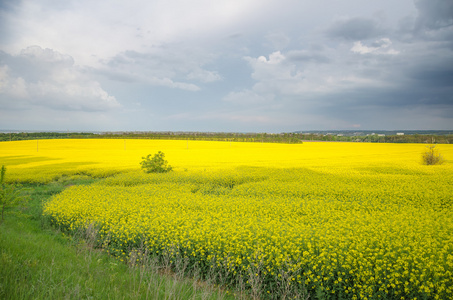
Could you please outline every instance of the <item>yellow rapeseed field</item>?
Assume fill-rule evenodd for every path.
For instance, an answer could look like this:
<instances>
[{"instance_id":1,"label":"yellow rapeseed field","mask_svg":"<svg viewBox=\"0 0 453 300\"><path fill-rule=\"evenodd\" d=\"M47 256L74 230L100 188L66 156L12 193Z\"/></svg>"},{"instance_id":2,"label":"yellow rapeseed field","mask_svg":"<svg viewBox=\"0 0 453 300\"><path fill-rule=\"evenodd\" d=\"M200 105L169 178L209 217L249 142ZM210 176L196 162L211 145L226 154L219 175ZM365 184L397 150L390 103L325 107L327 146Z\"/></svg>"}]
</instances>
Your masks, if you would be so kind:
<instances>
[{"instance_id":1,"label":"yellow rapeseed field","mask_svg":"<svg viewBox=\"0 0 453 300\"><path fill-rule=\"evenodd\" d=\"M99 230L99 244L122 260L140 260L144 252L167 258L173 263L184 257L190 266L199 266L205 273L216 271L230 284L243 282L252 289L259 285L266 297L278 299L288 291L307 290L318 297L356 299L453 299L453 162L453 145L437 145L447 161L441 166L422 166L420 159L426 146L419 144L311 143L289 145L279 144L149 140L49 140L0 143L0 164L7 165L10 181L45 182L64 176L88 176L109 177L88 186L72 186L46 203L43 211L57 224L70 232L95 225ZM162 150L175 171L163 174L146 174L139 169L140 157Z\"/></svg>"}]
</instances>

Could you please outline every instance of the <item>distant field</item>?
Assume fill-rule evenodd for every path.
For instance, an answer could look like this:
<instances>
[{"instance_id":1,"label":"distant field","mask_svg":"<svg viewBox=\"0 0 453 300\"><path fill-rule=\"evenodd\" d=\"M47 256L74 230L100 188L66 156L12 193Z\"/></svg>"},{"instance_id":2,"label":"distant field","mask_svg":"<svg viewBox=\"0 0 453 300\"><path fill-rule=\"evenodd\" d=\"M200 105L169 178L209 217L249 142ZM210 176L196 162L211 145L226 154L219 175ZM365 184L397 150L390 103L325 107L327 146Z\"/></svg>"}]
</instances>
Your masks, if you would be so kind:
<instances>
[{"instance_id":1,"label":"distant field","mask_svg":"<svg viewBox=\"0 0 453 300\"><path fill-rule=\"evenodd\" d=\"M438 145L447 162L439 166L421 165L421 155L426 145L415 144L320 143L282 144L147 140L51 140L8 142L0 142L0 163L7 166L10 181L27 182L48 182L64 176L83 177L109 177L89 186L72 186L45 204L45 214L51 217L54 223L69 231L94 228L99 229L98 244L125 261L139 261L144 254L158 256L174 265L182 260L191 268L198 268L208 276L212 271L218 274L226 285L247 287L253 295L278 299L284 296L300 296L308 292L313 298L380 299L453 299L453 162L453 145ZM162 150L175 171L165 174L145 174L140 169L141 157Z\"/></svg>"},{"instance_id":2,"label":"distant field","mask_svg":"<svg viewBox=\"0 0 453 300\"><path fill-rule=\"evenodd\" d=\"M188 170L192 171L226 169L233 169L239 166L247 166L279 168L301 168L330 173L335 172L361 172L376 167L375 172L380 168L407 169L428 173L438 173L452 168L452 162L433 168L420 165L420 156L427 146L420 144L329 143L308 142L300 144L243 143L235 142L216 142L173 140L99 139L68 139L66 140L36 140L5 142L0 142L0 162L8 166L8 180L15 181L46 182L63 175L86 174L101 177L127 171L138 171L140 167L139 163L142 157L160 150L165 152L167 159L177 172ZM442 144L437 147L447 159L453 160L453 146Z\"/></svg>"}]
</instances>

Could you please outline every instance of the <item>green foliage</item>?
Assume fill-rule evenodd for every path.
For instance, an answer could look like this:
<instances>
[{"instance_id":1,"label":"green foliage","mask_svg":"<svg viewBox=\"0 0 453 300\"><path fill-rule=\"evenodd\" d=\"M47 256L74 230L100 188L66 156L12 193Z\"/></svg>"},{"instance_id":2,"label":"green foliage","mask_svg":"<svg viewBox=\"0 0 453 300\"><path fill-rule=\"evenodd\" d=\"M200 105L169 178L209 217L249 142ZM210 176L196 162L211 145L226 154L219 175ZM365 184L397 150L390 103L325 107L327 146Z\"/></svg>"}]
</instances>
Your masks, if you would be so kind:
<instances>
[{"instance_id":1,"label":"green foliage","mask_svg":"<svg viewBox=\"0 0 453 300\"><path fill-rule=\"evenodd\" d=\"M91 138L99 136L89 132L64 132L66 133L58 132L21 132L19 133L0 133L0 141L15 141L24 140L47 139L53 139L80 138Z\"/></svg>"},{"instance_id":2,"label":"green foliage","mask_svg":"<svg viewBox=\"0 0 453 300\"><path fill-rule=\"evenodd\" d=\"M29 201L26 210L13 207L0 228L0 299L191 299L233 299L219 286L199 283L202 278L184 279L181 271L166 275L160 270L167 270L152 258L133 265L130 260L126 263L108 255L100 249L94 249L90 243L78 238L82 233L73 237L64 233L58 228L54 231L41 212L42 203L47 201L54 195L73 185L87 185L100 180L93 178L88 180L70 179L66 181L60 180L45 184L27 184L16 188L28 195Z\"/></svg>"},{"instance_id":3,"label":"green foliage","mask_svg":"<svg viewBox=\"0 0 453 300\"><path fill-rule=\"evenodd\" d=\"M435 145L431 145L433 146L427 146L427 150L426 151L422 153L422 160L423 164L428 165L439 165L443 163L445 161L443 157L435 147L437 146Z\"/></svg>"},{"instance_id":4,"label":"green foliage","mask_svg":"<svg viewBox=\"0 0 453 300\"><path fill-rule=\"evenodd\" d=\"M6 170L6 166L2 165L0 173L0 194L1 216L1 221L5 220L4 219L4 212L6 208L14 207L24 203L24 199L21 194L20 190L14 185L10 184L5 184L4 181Z\"/></svg>"},{"instance_id":5,"label":"green foliage","mask_svg":"<svg viewBox=\"0 0 453 300\"><path fill-rule=\"evenodd\" d=\"M172 170L172 168L165 159L165 155L163 152L159 151L155 154L154 155L151 159L151 154L149 154L145 157L142 157L143 161L140 162L141 166L142 169L147 173L163 173L168 172Z\"/></svg>"},{"instance_id":6,"label":"green foliage","mask_svg":"<svg viewBox=\"0 0 453 300\"><path fill-rule=\"evenodd\" d=\"M75 139L94 138L143 139L190 140L219 141L240 142L279 143L287 143L294 144L301 143L305 140L318 141L336 141L359 142L396 143L426 143L435 141L440 144L449 144L453 143L453 136L452 132L439 130L440 131L405 131L406 135L396 135L393 131L386 132L385 136L380 136L371 132L361 132L359 136L354 132L343 131L327 132L310 132L306 133L298 132L272 134L262 133L208 132L173 132L169 131L161 132L109 132L101 133L79 132L31 132L9 133L0 133L0 141L36 140L39 139Z\"/></svg>"}]
</instances>

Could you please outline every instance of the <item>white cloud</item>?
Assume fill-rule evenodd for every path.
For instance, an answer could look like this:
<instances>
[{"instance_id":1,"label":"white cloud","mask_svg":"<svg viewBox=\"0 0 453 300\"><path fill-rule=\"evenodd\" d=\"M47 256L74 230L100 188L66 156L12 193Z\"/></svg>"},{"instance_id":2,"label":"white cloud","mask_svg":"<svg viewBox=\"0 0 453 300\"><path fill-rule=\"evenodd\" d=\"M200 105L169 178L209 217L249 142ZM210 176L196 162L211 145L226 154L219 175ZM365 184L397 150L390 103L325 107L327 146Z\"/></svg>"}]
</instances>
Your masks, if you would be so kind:
<instances>
[{"instance_id":1,"label":"white cloud","mask_svg":"<svg viewBox=\"0 0 453 300\"><path fill-rule=\"evenodd\" d=\"M276 99L281 99L285 97L293 97L293 96L306 98L318 94L330 93L344 86L343 79L346 75L347 70L342 70L338 72L338 66L332 65L321 66L317 63L305 62L301 64L297 64L294 60L287 59L286 55L279 51L270 54L268 58L261 56L257 58L245 57L252 68L252 78L257 81L253 87L253 91L258 94L267 97L274 95Z\"/></svg>"},{"instance_id":2,"label":"white cloud","mask_svg":"<svg viewBox=\"0 0 453 300\"><path fill-rule=\"evenodd\" d=\"M152 78L147 78L145 81L150 84L158 86L162 86L171 88L175 88L190 91L199 91L200 89L197 85L188 83L180 82L176 82L168 78L162 78L150 77Z\"/></svg>"},{"instance_id":3,"label":"white cloud","mask_svg":"<svg viewBox=\"0 0 453 300\"><path fill-rule=\"evenodd\" d=\"M399 73L382 72L381 69L388 69L389 62L385 60L387 56L380 56L376 59L370 60L361 56L358 60L346 45L344 47L328 48L321 50L291 50L286 53L279 51L273 52L269 56L249 57L245 58L252 69L251 77L256 81L253 87L239 92L233 92L224 97L224 101L245 106L273 107L278 110L285 110L288 114L293 110L305 111L311 109L335 106L341 103L347 103L348 99L341 96L346 94L353 95L353 99L360 98L360 94L366 94L365 90L380 88L385 89L394 88L395 84L391 79ZM373 47L382 49L378 53L391 51L391 43L389 39L383 39L376 42Z\"/></svg>"},{"instance_id":4,"label":"white cloud","mask_svg":"<svg viewBox=\"0 0 453 300\"><path fill-rule=\"evenodd\" d=\"M103 111L121 107L116 99L105 91L97 81L93 80L73 65L73 61L71 57L49 49L43 49L37 46L32 46L23 50L20 55L14 57L5 55L7 64L0 66L0 102L10 107L20 108L28 104L37 107L46 107L50 109L75 110Z\"/></svg>"},{"instance_id":5,"label":"white cloud","mask_svg":"<svg viewBox=\"0 0 453 300\"><path fill-rule=\"evenodd\" d=\"M273 82L290 81L298 80L302 78L302 73L296 70L296 65L286 60L286 57L279 50L270 54L268 58L261 56L257 58L247 57L245 58L249 63L253 70L252 78L259 81L267 81L271 86Z\"/></svg>"},{"instance_id":6,"label":"white cloud","mask_svg":"<svg viewBox=\"0 0 453 300\"><path fill-rule=\"evenodd\" d=\"M2 94L11 96L13 98L23 99L29 97L29 94L27 90L27 86L25 81L22 77L12 78L10 75L10 68L5 65L0 67L0 96Z\"/></svg>"},{"instance_id":7,"label":"white cloud","mask_svg":"<svg viewBox=\"0 0 453 300\"><path fill-rule=\"evenodd\" d=\"M209 43L253 24L262 14L266 13L278 4L274 1L242 0L238 1L222 0L213 2L209 0L198 0L189 2L182 0L163 0L145 1L141 0L121 1L93 1L87 0L67 1L58 5L37 1L24 0L17 3L14 16L7 16L8 31L16 38L11 42L4 45L8 53L15 53L31 44L35 44L69 53L80 64L94 67L99 66L99 60L109 57L113 57L117 54L132 49L145 52L157 46L195 40L199 43Z\"/></svg>"},{"instance_id":8,"label":"white cloud","mask_svg":"<svg viewBox=\"0 0 453 300\"><path fill-rule=\"evenodd\" d=\"M451 67L452 49L451 4L446 0L403 0L396 2L391 0L373 1L352 0L344 1L320 0L316 2L292 0L193 0L152 0L109 1L71 0L66 1L44 0L20 0L0 8L0 104L3 122L5 115L33 110L48 116L45 112L56 110L68 120L87 120L98 112L99 122L112 122L105 127L116 127L122 117L127 128L158 129L196 127L209 131L212 126L227 131L231 125L241 131L251 127L240 128L234 118L265 120L267 115L278 124L304 125L315 127L328 123L330 118L334 124L361 124L365 128L380 122L391 123L374 115L374 106L383 107L383 111L424 101L433 106L439 103L451 108ZM183 118L162 123L168 115L200 116L196 121ZM216 123L217 118L202 118L206 115L222 117L223 122ZM405 18L412 20L404 26L396 26ZM143 104L138 111L136 102ZM378 120L372 124L367 118Z\"/></svg>"},{"instance_id":9,"label":"white cloud","mask_svg":"<svg viewBox=\"0 0 453 300\"><path fill-rule=\"evenodd\" d=\"M135 82L190 91L197 91L201 89L197 84L200 83L209 83L221 80L221 75L216 71L207 70L203 66L211 61L212 58L201 49L186 48L184 47L168 49L169 45L156 47L147 52L140 52L131 50L120 53L108 60L104 61L102 67L98 68L98 71L109 78L125 82Z\"/></svg>"},{"instance_id":10,"label":"white cloud","mask_svg":"<svg viewBox=\"0 0 453 300\"><path fill-rule=\"evenodd\" d=\"M21 50L20 55L23 57L25 57L36 64L47 64L47 66L56 66L60 65L66 67L70 67L75 63L71 56L62 54L58 52L48 48L44 49L39 46L29 46L26 48Z\"/></svg>"},{"instance_id":11,"label":"white cloud","mask_svg":"<svg viewBox=\"0 0 453 300\"><path fill-rule=\"evenodd\" d=\"M201 69L202 68L197 68L197 70L191 71L186 77L190 80L194 80L202 82L207 83L218 81L222 79L221 75L218 72L214 71L210 71Z\"/></svg>"},{"instance_id":12,"label":"white cloud","mask_svg":"<svg viewBox=\"0 0 453 300\"><path fill-rule=\"evenodd\" d=\"M400 52L392 48L391 47L392 43L390 39L388 38L383 38L378 40L377 40L370 46L363 45L361 41L356 41L353 46L350 50L355 53L364 54L379 54L396 55L400 53Z\"/></svg>"}]
</instances>

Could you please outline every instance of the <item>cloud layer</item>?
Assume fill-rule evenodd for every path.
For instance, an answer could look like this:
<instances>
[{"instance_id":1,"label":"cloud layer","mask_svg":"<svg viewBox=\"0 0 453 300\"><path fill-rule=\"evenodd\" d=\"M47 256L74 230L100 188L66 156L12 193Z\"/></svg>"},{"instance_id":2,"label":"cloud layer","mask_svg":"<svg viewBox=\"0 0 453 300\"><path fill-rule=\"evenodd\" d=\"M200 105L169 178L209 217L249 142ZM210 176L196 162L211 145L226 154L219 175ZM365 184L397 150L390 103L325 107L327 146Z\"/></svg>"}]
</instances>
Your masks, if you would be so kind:
<instances>
[{"instance_id":1,"label":"cloud layer","mask_svg":"<svg viewBox=\"0 0 453 300\"><path fill-rule=\"evenodd\" d=\"M38 46L31 46L22 50L18 56L12 56L5 53L0 53L0 59L7 63L0 67L0 80L1 106L13 109L32 109L36 107L44 107L54 110L87 111L105 111L117 108L120 106L117 100L102 89L99 83L91 79L75 66L72 57L57 52L50 49L43 49Z\"/></svg>"},{"instance_id":2,"label":"cloud layer","mask_svg":"<svg viewBox=\"0 0 453 300\"><path fill-rule=\"evenodd\" d=\"M311 4L295 0L193 1L87 1L22 0L0 6L0 118L0 129L27 129L142 130L254 131L272 132L319 129L451 129L453 112L453 3L447 0L405 0L396 2L388 0L368 3L359 0L335 1L322 0Z\"/></svg>"}]
</instances>

